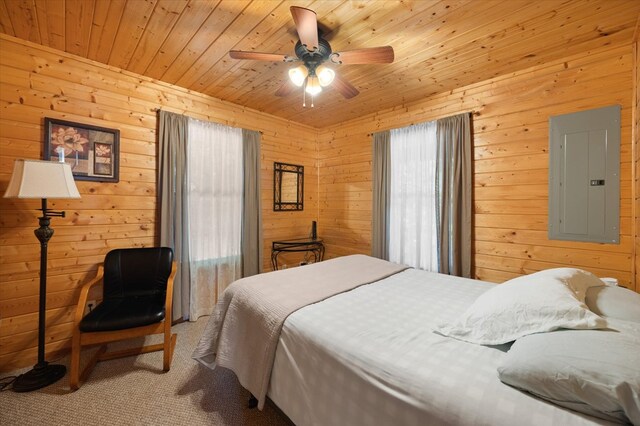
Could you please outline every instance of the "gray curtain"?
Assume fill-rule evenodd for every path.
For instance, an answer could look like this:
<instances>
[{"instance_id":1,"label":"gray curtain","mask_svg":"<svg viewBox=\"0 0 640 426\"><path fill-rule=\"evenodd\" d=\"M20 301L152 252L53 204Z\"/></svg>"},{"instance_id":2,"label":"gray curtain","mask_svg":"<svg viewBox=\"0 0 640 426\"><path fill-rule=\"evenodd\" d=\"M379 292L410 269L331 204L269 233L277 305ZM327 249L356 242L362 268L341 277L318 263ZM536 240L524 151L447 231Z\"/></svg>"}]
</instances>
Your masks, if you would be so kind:
<instances>
[{"instance_id":1,"label":"gray curtain","mask_svg":"<svg viewBox=\"0 0 640 426\"><path fill-rule=\"evenodd\" d=\"M438 239L439 271L441 273L465 277L471 277L472 176L471 162L472 156L470 115L467 113L437 120L437 137L438 141L437 154L436 189L436 215Z\"/></svg>"},{"instance_id":2,"label":"gray curtain","mask_svg":"<svg viewBox=\"0 0 640 426\"><path fill-rule=\"evenodd\" d=\"M390 146L390 130L373 133L373 180L372 184L373 188L372 223L372 256L387 260L389 259L389 228L388 223L390 199L390 169L391 165Z\"/></svg>"},{"instance_id":3,"label":"gray curtain","mask_svg":"<svg viewBox=\"0 0 640 426\"><path fill-rule=\"evenodd\" d=\"M243 162L244 184L243 207L242 238L241 242L242 256L242 276L246 277L260 273L262 268L261 202L260 185L260 145L261 137L259 132L242 129L243 143Z\"/></svg>"},{"instance_id":4,"label":"gray curtain","mask_svg":"<svg viewBox=\"0 0 640 426\"><path fill-rule=\"evenodd\" d=\"M178 268L174 283L173 308L172 319L176 320L188 316L190 295L189 242L189 227L187 210L188 206L186 199L187 195L187 151L188 117L181 115L175 114L160 110L158 114L158 138L159 142L158 181L158 192L160 207L160 244L173 249Z\"/></svg>"}]
</instances>

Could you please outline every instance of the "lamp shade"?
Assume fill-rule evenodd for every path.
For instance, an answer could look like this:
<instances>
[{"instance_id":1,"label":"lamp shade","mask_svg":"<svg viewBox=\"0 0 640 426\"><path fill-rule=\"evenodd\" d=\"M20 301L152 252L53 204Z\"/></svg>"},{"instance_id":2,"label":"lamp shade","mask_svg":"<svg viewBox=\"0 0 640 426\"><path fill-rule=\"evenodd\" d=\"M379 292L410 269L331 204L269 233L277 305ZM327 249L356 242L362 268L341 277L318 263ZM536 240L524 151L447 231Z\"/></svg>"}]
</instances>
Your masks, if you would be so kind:
<instances>
[{"instance_id":1,"label":"lamp shade","mask_svg":"<svg viewBox=\"0 0 640 426\"><path fill-rule=\"evenodd\" d=\"M301 87L306 79L308 74L308 70L304 65L300 65L300 66L293 68L289 70L289 75L290 79L296 86Z\"/></svg>"},{"instance_id":2,"label":"lamp shade","mask_svg":"<svg viewBox=\"0 0 640 426\"><path fill-rule=\"evenodd\" d=\"M320 85L324 87L330 85L334 79L335 75L335 71L323 65L317 66L316 72Z\"/></svg>"},{"instance_id":3,"label":"lamp shade","mask_svg":"<svg viewBox=\"0 0 640 426\"><path fill-rule=\"evenodd\" d=\"M80 198L72 173L71 167L67 163L22 159L15 160L14 169L7 189L4 195L5 198L38 198L42 199L69 198Z\"/></svg>"},{"instance_id":4,"label":"lamp shade","mask_svg":"<svg viewBox=\"0 0 640 426\"><path fill-rule=\"evenodd\" d=\"M318 94L322 91L322 88L318 80L318 77L314 76L309 76L307 79L307 83L305 88L306 92L313 96L317 95Z\"/></svg>"}]
</instances>

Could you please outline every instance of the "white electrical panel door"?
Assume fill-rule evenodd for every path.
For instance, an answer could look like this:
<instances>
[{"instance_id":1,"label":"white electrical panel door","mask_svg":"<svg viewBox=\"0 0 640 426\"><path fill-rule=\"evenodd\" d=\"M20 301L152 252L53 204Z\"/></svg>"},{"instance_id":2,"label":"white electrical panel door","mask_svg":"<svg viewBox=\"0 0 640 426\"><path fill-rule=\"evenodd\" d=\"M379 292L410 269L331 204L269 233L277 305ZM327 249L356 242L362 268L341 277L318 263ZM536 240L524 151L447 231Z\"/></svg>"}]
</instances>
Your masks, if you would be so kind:
<instances>
[{"instance_id":1,"label":"white electrical panel door","mask_svg":"<svg viewBox=\"0 0 640 426\"><path fill-rule=\"evenodd\" d=\"M550 135L549 200L549 230L548 234L550 239L610 243L619 243L620 163L620 105L550 117L549 121Z\"/></svg>"}]
</instances>

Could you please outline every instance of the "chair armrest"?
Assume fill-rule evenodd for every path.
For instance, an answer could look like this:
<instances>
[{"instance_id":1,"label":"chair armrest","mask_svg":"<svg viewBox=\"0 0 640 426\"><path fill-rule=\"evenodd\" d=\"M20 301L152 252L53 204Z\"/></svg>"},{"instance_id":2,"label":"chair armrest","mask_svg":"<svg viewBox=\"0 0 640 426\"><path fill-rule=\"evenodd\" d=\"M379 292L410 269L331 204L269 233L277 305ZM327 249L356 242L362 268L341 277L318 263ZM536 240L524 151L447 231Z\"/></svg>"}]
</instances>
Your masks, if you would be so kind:
<instances>
[{"instance_id":1,"label":"chair armrest","mask_svg":"<svg viewBox=\"0 0 640 426\"><path fill-rule=\"evenodd\" d=\"M104 269L103 265L99 265L96 277L84 285L81 289L79 298L74 319L74 327L78 326L84 315L84 312L89 292L92 287L102 281L104 273Z\"/></svg>"},{"instance_id":2,"label":"chair armrest","mask_svg":"<svg viewBox=\"0 0 640 426\"><path fill-rule=\"evenodd\" d=\"M172 321L172 307L173 295L174 279L177 272L177 262L173 260L172 267L170 275L168 279L166 292L165 305L165 321L169 320L169 325Z\"/></svg>"}]
</instances>

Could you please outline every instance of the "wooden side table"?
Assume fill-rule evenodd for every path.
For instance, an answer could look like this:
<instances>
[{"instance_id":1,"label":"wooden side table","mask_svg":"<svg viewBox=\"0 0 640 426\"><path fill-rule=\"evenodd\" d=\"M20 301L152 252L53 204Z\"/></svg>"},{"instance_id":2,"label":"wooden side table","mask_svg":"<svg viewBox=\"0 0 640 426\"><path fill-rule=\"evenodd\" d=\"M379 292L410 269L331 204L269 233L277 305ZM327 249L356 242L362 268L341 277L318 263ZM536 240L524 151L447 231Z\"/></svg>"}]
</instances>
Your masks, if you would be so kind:
<instances>
[{"instance_id":1,"label":"wooden side table","mask_svg":"<svg viewBox=\"0 0 640 426\"><path fill-rule=\"evenodd\" d=\"M282 241L272 241L272 250L271 259L273 270L278 270L278 264L277 259L279 254L283 252L305 252L312 253L314 257L314 262L322 261L324 256L324 247L322 239L301 238L297 239L293 239Z\"/></svg>"}]
</instances>

